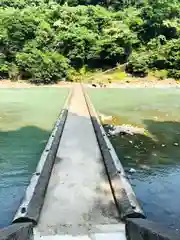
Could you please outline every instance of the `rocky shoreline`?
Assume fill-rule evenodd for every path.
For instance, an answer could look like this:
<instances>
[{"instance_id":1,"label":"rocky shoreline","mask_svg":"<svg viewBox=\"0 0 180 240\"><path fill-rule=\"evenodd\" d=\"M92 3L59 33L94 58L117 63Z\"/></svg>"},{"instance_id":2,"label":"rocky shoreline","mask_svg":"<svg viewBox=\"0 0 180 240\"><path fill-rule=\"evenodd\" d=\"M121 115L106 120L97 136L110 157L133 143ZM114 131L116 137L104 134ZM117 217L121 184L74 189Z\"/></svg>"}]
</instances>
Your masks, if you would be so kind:
<instances>
[{"instance_id":1,"label":"rocky shoreline","mask_svg":"<svg viewBox=\"0 0 180 240\"><path fill-rule=\"evenodd\" d=\"M86 87L91 88L173 88L180 88L180 83L179 81L171 80L151 81L143 80L134 80L130 81L122 81L118 83L98 84L99 83L89 84L84 84ZM0 80L0 88L26 88L45 87L70 87L77 83L67 82L63 81L56 84L42 85L38 85L32 84L28 82L24 81L19 81L15 82L8 80Z\"/></svg>"},{"instance_id":2,"label":"rocky shoreline","mask_svg":"<svg viewBox=\"0 0 180 240\"><path fill-rule=\"evenodd\" d=\"M154 81L142 80L132 80L127 81L122 81L118 83L102 84L88 84L88 87L93 88L170 88L175 87L173 88L178 88L180 87L180 83L179 81L171 80L163 80L159 81L155 80Z\"/></svg>"}]
</instances>

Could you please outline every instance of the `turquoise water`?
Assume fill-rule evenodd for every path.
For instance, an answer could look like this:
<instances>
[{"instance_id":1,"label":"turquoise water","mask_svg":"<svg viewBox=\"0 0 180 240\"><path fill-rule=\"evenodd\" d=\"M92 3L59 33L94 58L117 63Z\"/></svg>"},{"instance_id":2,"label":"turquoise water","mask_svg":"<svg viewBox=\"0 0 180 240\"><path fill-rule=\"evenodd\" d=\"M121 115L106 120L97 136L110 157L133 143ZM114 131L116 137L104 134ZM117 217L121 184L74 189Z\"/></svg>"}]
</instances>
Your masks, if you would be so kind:
<instances>
[{"instance_id":1,"label":"turquoise water","mask_svg":"<svg viewBox=\"0 0 180 240\"><path fill-rule=\"evenodd\" d=\"M179 207L180 197L180 112L180 89L143 89L90 89L89 93L98 113L113 116L112 120L103 122L107 133L110 128L110 124L117 125L128 124L135 127L145 129L146 132L132 135L125 135L111 136L110 139L129 177L138 199L147 217L154 221L160 222L175 229L179 230L180 222L180 209ZM129 168L133 168L137 171L133 174L129 173Z\"/></svg>"},{"instance_id":2,"label":"turquoise water","mask_svg":"<svg viewBox=\"0 0 180 240\"><path fill-rule=\"evenodd\" d=\"M1 205L0 210L0 227L7 226L11 221L24 195L27 186L30 180L32 174L35 170L36 166L56 120L68 94L68 89L46 88L33 88L29 89L0 89L0 201Z\"/></svg>"}]
</instances>

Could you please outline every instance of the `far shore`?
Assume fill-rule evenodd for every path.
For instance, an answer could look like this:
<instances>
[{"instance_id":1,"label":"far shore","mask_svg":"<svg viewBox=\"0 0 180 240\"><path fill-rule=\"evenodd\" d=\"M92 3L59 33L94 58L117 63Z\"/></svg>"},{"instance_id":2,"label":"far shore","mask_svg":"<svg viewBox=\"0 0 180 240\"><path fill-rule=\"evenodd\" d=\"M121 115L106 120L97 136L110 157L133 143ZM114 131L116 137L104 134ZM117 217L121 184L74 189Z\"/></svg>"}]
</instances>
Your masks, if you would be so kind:
<instances>
[{"instance_id":1,"label":"far shore","mask_svg":"<svg viewBox=\"0 0 180 240\"><path fill-rule=\"evenodd\" d=\"M170 87L178 88L180 87L180 83L179 81L171 80L149 80L151 81L143 80L133 80L135 79L132 80L116 82L116 83L101 84L101 86L97 83L91 84L90 82L89 84L85 83L83 84L87 87L94 88L172 88ZM28 82L24 81L16 81L16 82L8 80L0 80L0 88L29 88L48 87L73 87L71 86L78 83L74 83L65 81L61 81L56 84L42 85L38 85L32 84Z\"/></svg>"}]
</instances>

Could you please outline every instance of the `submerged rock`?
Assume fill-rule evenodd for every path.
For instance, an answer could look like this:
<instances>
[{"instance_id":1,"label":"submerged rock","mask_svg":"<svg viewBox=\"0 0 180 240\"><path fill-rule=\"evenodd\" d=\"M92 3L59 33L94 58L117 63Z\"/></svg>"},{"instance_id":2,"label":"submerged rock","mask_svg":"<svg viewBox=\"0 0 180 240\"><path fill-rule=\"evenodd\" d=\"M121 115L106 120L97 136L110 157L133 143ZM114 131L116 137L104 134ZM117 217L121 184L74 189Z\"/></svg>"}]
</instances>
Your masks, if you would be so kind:
<instances>
[{"instance_id":1,"label":"submerged rock","mask_svg":"<svg viewBox=\"0 0 180 240\"><path fill-rule=\"evenodd\" d=\"M111 135L126 134L132 135L137 134L143 134L145 133L145 129L132 126L133 125L128 125L122 124L124 125L114 126L112 130L109 130L109 132Z\"/></svg>"},{"instance_id":2,"label":"submerged rock","mask_svg":"<svg viewBox=\"0 0 180 240\"><path fill-rule=\"evenodd\" d=\"M135 173L137 171L133 168L130 168L129 173Z\"/></svg>"},{"instance_id":3,"label":"submerged rock","mask_svg":"<svg viewBox=\"0 0 180 240\"><path fill-rule=\"evenodd\" d=\"M150 166L144 164L140 164L139 167L142 169L146 170L150 170Z\"/></svg>"},{"instance_id":4,"label":"submerged rock","mask_svg":"<svg viewBox=\"0 0 180 240\"><path fill-rule=\"evenodd\" d=\"M112 121L113 117L112 116L108 116L103 114L99 114L99 116L102 122L107 121Z\"/></svg>"},{"instance_id":5,"label":"submerged rock","mask_svg":"<svg viewBox=\"0 0 180 240\"><path fill-rule=\"evenodd\" d=\"M177 146L178 146L180 145L176 142L172 145Z\"/></svg>"}]
</instances>

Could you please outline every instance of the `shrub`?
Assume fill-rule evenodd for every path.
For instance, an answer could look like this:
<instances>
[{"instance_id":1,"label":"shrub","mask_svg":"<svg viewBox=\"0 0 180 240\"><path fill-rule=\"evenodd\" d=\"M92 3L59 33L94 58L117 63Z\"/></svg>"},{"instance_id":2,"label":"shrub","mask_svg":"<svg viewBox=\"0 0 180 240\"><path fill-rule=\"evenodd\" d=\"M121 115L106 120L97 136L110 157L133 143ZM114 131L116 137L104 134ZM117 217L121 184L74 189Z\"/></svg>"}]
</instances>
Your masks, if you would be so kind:
<instances>
[{"instance_id":1,"label":"shrub","mask_svg":"<svg viewBox=\"0 0 180 240\"><path fill-rule=\"evenodd\" d=\"M3 78L7 77L8 75L8 66L5 60L5 55L1 53L0 54L0 79Z\"/></svg>"},{"instance_id":2,"label":"shrub","mask_svg":"<svg viewBox=\"0 0 180 240\"><path fill-rule=\"evenodd\" d=\"M134 75L142 76L142 77L146 75L147 75L148 71L148 67L150 60L148 55L146 54L148 53L141 53L141 54L137 52L133 53L129 60L129 61L126 67L126 71Z\"/></svg>"},{"instance_id":3,"label":"shrub","mask_svg":"<svg viewBox=\"0 0 180 240\"><path fill-rule=\"evenodd\" d=\"M162 69L164 70L158 70L154 71L152 75L161 80L163 80L167 78L168 76L168 70Z\"/></svg>"},{"instance_id":4,"label":"shrub","mask_svg":"<svg viewBox=\"0 0 180 240\"><path fill-rule=\"evenodd\" d=\"M33 82L43 83L47 84L51 83L55 83L61 80L65 80L70 78L71 73L71 69L68 63L68 59L58 53L54 52L43 52L37 49L33 49L30 53L21 53L17 54L16 58L18 65L22 72L26 72L30 75L32 83Z\"/></svg>"},{"instance_id":5,"label":"shrub","mask_svg":"<svg viewBox=\"0 0 180 240\"><path fill-rule=\"evenodd\" d=\"M13 64L10 65L8 69L9 79L13 81L14 81L18 80L19 76L19 70L17 65L13 63Z\"/></svg>"},{"instance_id":6,"label":"shrub","mask_svg":"<svg viewBox=\"0 0 180 240\"><path fill-rule=\"evenodd\" d=\"M124 80L127 76L128 75L124 72L120 70L116 70L112 75L112 79L113 77L112 82L114 80L118 80L119 81Z\"/></svg>"},{"instance_id":7,"label":"shrub","mask_svg":"<svg viewBox=\"0 0 180 240\"><path fill-rule=\"evenodd\" d=\"M180 70L173 69L169 69L171 70L168 70L168 77L175 78L173 79L180 80Z\"/></svg>"}]
</instances>

